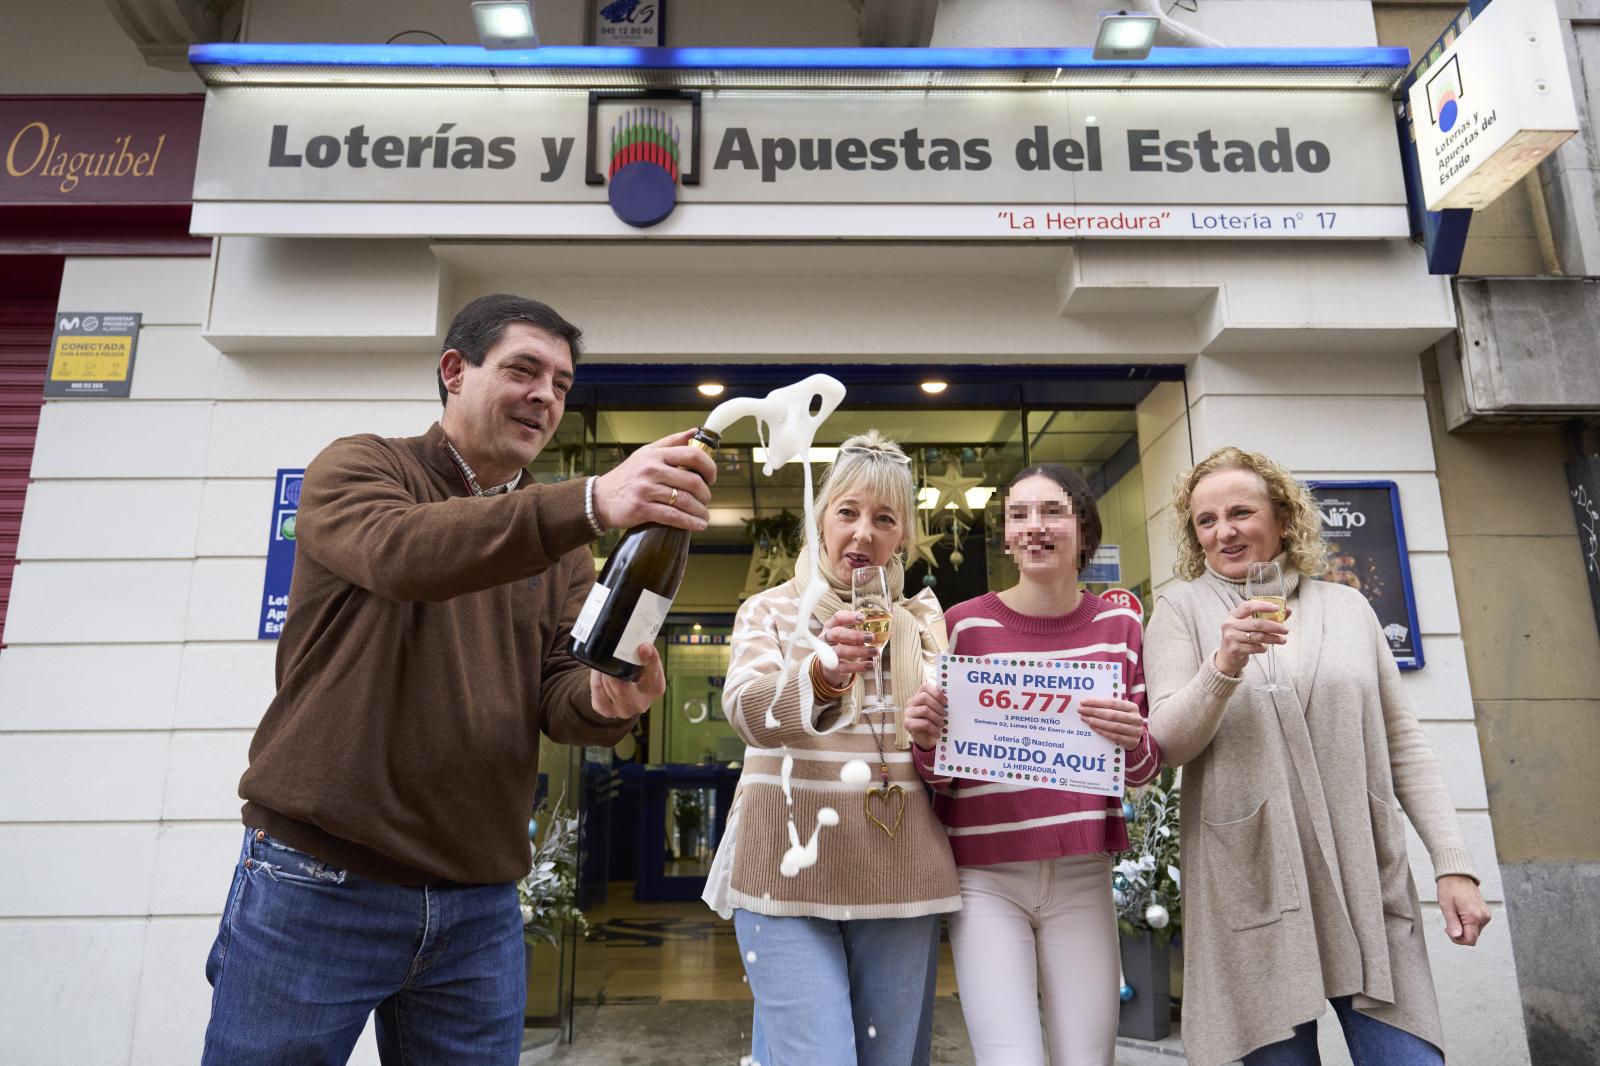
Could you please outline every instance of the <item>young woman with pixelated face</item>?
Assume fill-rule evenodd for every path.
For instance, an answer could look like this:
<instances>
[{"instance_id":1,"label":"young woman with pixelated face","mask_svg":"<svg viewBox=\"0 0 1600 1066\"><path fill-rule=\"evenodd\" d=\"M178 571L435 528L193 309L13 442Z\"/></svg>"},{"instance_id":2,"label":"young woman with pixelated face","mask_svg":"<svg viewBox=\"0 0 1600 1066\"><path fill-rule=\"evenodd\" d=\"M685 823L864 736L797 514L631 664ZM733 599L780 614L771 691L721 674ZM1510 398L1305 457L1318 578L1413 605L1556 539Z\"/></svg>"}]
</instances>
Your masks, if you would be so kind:
<instances>
[{"instance_id":1,"label":"young woman with pixelated face","mask_svg":"<svg viewBox=\"0 0 1600 1066\"><path fill-rule=\"evenodd\" d=\"M950 832L964 904L949 924L961 999L978 1064L993 1066L1044 1066L1046 1043L1053 1066L1107 1066L1114 1053L1118 1009L1119 961L1110 867L1111 855L1128 847L1119 799L1096 795L944 777L935 772L933 752L947 713L942 697L908 709L907 725L917 745L917 767L936 792L935 810ZM1129 787L1149 781L1159 770L1160 756L1145 728L1140 619L1083 589L1079 575L1100 542L1101 525L1094 497L1080 475L1065 467L1048 464L1026 469L1008 487L1004 502L1004 542L1020 573L1015 586L956 605L947 614L952 654L1109 662L1120 665L1123 692L1115 698L1084 698L1077 707L1082 724L1124 749ZM1045 1026L1041 1030L1038 1003L1044 1004Z\"/></svg>"}]
</instances>

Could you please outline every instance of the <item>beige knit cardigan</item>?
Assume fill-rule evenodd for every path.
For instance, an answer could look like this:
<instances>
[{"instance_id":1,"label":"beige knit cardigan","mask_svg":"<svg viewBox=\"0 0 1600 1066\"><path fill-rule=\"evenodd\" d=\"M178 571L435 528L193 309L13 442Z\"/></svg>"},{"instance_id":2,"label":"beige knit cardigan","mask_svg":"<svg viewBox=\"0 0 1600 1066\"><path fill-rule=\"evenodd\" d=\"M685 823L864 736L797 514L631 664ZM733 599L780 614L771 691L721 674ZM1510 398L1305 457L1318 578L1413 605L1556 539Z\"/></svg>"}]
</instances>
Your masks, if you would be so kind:
<instances>
[{"instance_id":1,"label":"beige knit cardigan","mask_svg":"<svg viewBox=\"0 0 1600 1066\"><path fill-rule=\"evenodd\" d=\"M727 902L731 907L769 915L799 915L840 920L918 916L960 909L960 894L952 852L909 752L895 749L894 713L857 714L858 685L843 699L816 701L808 674L812 654L789 645L802 589L798 578L746 600L736 616L724 702L729 722L748 747L730 818L730 832L719 847L718 866L732 866ZM860 759L870 766L873 786L879 784L879 754L873 727L880 732L891 780L903 787L904 810L893 838L866 817L866 786L841 782L840 771L849 760ZM935 678L937 657L946 647L945 624L937 599L926 589L901 602L916 622L924 680ZM833 807L841 817L838 826L820 828L817 864L789 878L780 873L781 858L789 845L790 814L801 842L808 840L823 806ZM793 756L791 813L782 786L783 755ZM892 825L895 813L878 800L873 812ZM894 701L903 705L910 692L893 692ZM769 706L778 724L767 724ZM732 847L731 860L720 851Z\"/></svg>"},{"instance_id":2,"label":"beige knit cardigan","mask_svg":"<svg viewBox=\"0 0 1600 1066\"><path fill-rule=\"evenodd\" d=\"M1289 674L1294 693L1262 692L1263 656L1254 656L1240 679L1228 678L1211 665L1224 617L1243 599L1240 585L1209 572L1195 581L1173 583L1157 597L1144 643L1151 729L1169 763L1182 766L1181 834L1185 986L1182 1035L1191 1066L1215 1066L1292 1035L1293 1026L1319 1017L1326 1010L1325 966L1360 976L1355 1008L1442 1048L1442 1032L1424 937L1421 907L1408 865L1402 808L1428 849L1435 874L1475 874L1436 760L1404 696L1399 672L1372 609L1357 590L1293 575L1291 636L1279 650L1279 677ZM1319 948L1318 924L1348 923L1323 929L1342 957L1324 961ZM1326 864L1317 874L1328 898L1313 900L1306 873L1311 864Z\"/></svg>"}]
</instances>

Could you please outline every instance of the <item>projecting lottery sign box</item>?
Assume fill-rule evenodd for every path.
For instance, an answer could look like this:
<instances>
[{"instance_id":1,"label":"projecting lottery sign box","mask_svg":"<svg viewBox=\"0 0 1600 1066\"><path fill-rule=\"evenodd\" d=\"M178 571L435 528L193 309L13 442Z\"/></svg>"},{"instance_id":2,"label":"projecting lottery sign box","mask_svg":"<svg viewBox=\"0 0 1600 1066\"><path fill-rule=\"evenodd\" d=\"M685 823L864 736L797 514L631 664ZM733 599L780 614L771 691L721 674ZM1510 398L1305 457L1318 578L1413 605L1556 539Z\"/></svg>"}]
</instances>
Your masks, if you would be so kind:
<instances>
[{"instance_id":1,"label":"projecting lottery sign box","mask_svg":"<svg viewBox=\"0 0 1600 1066\"><path fill-rule=\"evenodd\" d=\"M1486 207L1577 132L1577 115L1555 0L1496 0L1474 17L1468 8L1435 47L1419 61L1408 97L1408 108L1417 151L1424 199L1428 210Z\"/></svg>"},{"instance_id":2,"label":"projecting lottery sign box","mask_svg":"<svg viewBox=\"0 0 1600 1066\"><path fill-rule=\"evenodd\" d=\"M946 724L934 753L936 773L991 784L1013 784L1114 796L1124 794L1123 749L1088 729L1077 710L1080 700L1090 697L1118 698L1122 690L1121 664L1073 660L945 655L939 657L940 684L948 702Z\"/></svg>"}]
</instances>

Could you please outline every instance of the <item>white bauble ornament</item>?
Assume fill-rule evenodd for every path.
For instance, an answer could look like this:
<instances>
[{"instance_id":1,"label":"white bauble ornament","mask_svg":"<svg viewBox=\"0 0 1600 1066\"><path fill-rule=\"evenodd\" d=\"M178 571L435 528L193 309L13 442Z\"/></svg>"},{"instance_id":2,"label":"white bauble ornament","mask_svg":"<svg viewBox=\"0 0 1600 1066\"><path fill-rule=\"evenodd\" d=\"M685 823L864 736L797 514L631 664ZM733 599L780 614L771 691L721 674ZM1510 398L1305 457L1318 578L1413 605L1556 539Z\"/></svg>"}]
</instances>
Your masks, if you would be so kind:
<instances>
[{"instance_id":1,"label":"white bauble ornament","mask_svg":"<svg viewBox=\"0 0 1600 1066\"><path fill-rule=\"evenodd\" d=\"M1159 904L1151 904L1145 911L1145 921L1152 929L1159 930L1165 928L1171 920L1167 909Z\"/></svg>"}]
</instances>

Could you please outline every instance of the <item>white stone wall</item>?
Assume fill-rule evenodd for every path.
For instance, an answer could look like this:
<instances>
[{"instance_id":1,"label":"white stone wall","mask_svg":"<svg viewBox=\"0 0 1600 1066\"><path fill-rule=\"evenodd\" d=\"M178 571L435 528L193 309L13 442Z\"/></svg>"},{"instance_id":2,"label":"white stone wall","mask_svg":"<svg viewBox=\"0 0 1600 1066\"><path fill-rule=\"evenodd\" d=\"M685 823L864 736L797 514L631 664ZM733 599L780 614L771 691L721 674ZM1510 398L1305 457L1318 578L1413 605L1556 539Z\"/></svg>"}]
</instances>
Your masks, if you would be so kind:
<instances>
[{"instance_id":1,"label":"white stone wall","mask_svg":"<svg viewBox=\"0 0 1600 1066\"><path fill-rule=\"evenodd\" d=\"M1279 353L1201 357L1192 364L1186 383L1164 383L1138 408L1139 433L1153 556L1157 587L1170 582L1175 553L1167 530L1172 483L1188 466L1225 444L1267 453L1306 479L1387 479L1399 485L1426 667L1404 675L1408 696L1437 755L1495 918L1475 949L1458 948L1445 937L1426 849L1408 822L1409 856L1428 921L1427 937L1443 1019L1449 1062L1466 1066L1514 1066L1529 1060L1497 856L1491 827L1448 548L1418 359L1352 351L1329 357ZM1320 1028L1325 1064L1351 1062L1331 1013Z\"/></svg>"},{"instance_id":2,"label":"white stone wall","mask_svg":"<svg viewBox=\"0 0 1600 1066\"><path fill-rule=\"evenodd\" d=\"M426 424L438 405L422 365L404 392L370 374L366 400L351 404L294 401L293 379L309 381L311 393L335 394L289 359L260 377L226 360L199 336L208 303L211 262L205 259L69 260L60 304L138 311L144 315L131 400L50 402L42 416L0 671L0 864L0 1014L8 1062L42 1064L197 1062L210 999L202 970L240 843L236 787L253 727L271 696L274 644L255 640L273 473L278 466L301 466L333 435L357 427L398 434Z\"/></svg>"},{"instance_id":3,"label":"white stone wall","mask_svg":"<svg viewBox=\"0 0 1600 1066\"><path fill-rule=\"evenodd\" d=\"M132 400L49 402L43 412L0 671L0 947L0 1023L5 1059L33 1066L196 1062L210 997L202 972L239 843L237 786L251 732L272 693L273 644L254 639L274 470L303 465L331 438L348 432L417 433L438 413L431 368L441 316L480 293L509 288L548 300L588 330L591 361L808 361L1187 363L1188 385L1163 384L1138 410L1153 572L1171 573L1161 509L1173 476L1222 442L1265 449L1303 475L1392 477L1401 484L1428 666L1406 682L1441 760L1498 919L1473 952L1448 944L1430 904L1430 939L1453 1064L1514 1066L1527 1056L1459 633L1460 627L1415 355L1454 324L1446 290L1405 243L1118 243L990 247L427 246L424 242L231 242L213 260L70 260L60 304L144 313ZM148 69L99 0L13 5L0 48L0 92L191 92L194 76ZM1179 18L1234 45L1369 45L1375 38L1365 0L1211 0ZM245 40L376 40L411 27L465 39L464 5L292 2L250 5ZM676 43L853 44L851 5L799 5L784 0L675 2ZM933 45L1086 45L1100 5L1044 0L941 0ZM553 44L577 40L577 0L539 6L541 29ZM1419 889L1433 886L1419 842L1411 841ZM1348 1062L1326 1025L1325 1062ZM356 1061L376 1061L368 1034Z\"/></svg>"},{"instance_id":4,"label":"white stone wall","mask_svg":"<svg viewBox=\"0 0 1600 1066\"><path fill-rule=\"evenodd\" d=\"M1162 509L1171 479L1197 456L1226 441L1269 451L1303 475L1392 477L1401 485L1429 667L1406 680L1439 754L1498 916L1480 948L1468 952L1430 934L1454 1063L1497 1066L1525 1061L1520 1013L1461 651L1458 617L1415 351L1451 324L1446 287L1423 273L1416 249L1391 244L1093 244L1018 247L660 248L224 241L215 260L71 260L60 302L141 311L145 317L131 400L52 402L44 409L0 679L0 867L24 874L0 880L0 1024L26 1063L170 1063L195 1059L210 1000L202 969L238 845L236 785L252 729L271 695L273 644L254 640L274 470L303 465L329 440L346 432L417 433L437 415L431 351L439 313L484 292L507 288L548 300L588 330L591 362L809 361L1188 363L1188 382L1161 384L1137 412L1154 574L1171 573ZM1432 887L1420 844L1413 840L1419 887Z\"/></svg>"}]
</instances>

